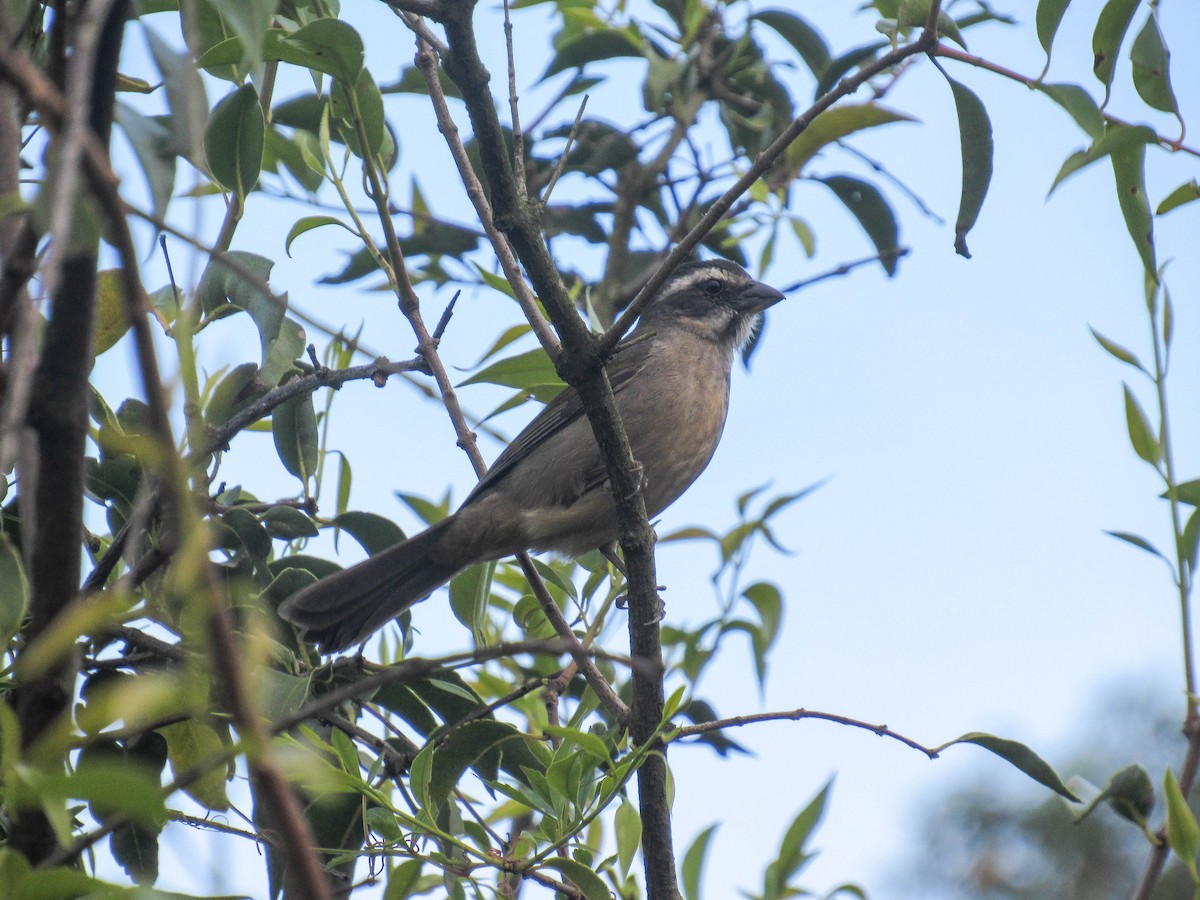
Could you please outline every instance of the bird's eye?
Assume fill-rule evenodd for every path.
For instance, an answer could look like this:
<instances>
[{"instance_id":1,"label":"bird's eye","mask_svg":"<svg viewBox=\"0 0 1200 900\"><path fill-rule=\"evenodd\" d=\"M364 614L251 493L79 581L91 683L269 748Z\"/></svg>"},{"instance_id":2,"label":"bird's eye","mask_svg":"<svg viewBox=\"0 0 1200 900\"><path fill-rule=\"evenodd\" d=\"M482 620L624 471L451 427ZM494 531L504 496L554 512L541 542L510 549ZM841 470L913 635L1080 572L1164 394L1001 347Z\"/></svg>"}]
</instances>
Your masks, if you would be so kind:
<instances>
[{"instance_id":1,"label":"bird's eye","mask_svg":"<svg viewBox=\"0 0 1200 900\"><path fill-rule=\"evenodd\" d=\"M706 295L715 296L722 291L723 285L721 281L715 278L709 278L702 284L702 289Z\"/></svg>"}]
</instances>

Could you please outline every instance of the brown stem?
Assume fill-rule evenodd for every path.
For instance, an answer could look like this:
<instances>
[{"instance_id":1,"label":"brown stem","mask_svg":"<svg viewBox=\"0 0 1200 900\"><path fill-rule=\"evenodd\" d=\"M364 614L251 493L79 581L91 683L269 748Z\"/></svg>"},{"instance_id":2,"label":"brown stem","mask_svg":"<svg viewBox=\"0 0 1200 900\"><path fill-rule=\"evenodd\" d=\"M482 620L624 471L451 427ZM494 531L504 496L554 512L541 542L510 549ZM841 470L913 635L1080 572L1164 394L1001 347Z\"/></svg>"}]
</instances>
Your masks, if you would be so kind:
<instances>
[{"instance_id":1,"label":"brown stem","mask_svg":"<svg viewBox=\"0 0 1200 900\"><path fill-rule=\"evenodd\" d=\"M39 361L34 373L27 419L36 446L21 465L23 532L28 554L30 585L30 619L24 631L26 648L44 632L77 595L81 556L85 450L88 421L88 375L91 365L99 234L89 235L77 195L56 203L55 236L62 248ZM75 47L70 62L70 81L82 101L69 126L54 135L65 169L58 174L62 183L71 182L65 168L73 168L76 179L85 141L106 145L110 134L117 67L126 10L125 0L82 12L80 28L100 30L88 48ZM33 676L19 680L14 703L25 751L34 748L45 732L69 716L77 665L69 653ZM11 836L12 846L32 863L39 863L55 852L59 843L46 815L39 809L23 812ZM48 758L44 748L38 758L27 759L25 763L50 772L63 768L61 753Z\"/></svg>"},{"instance_id":2,"label":"brown stem","mask_svg":"<svg viewBox=\"0 0 1200 900\"><path fill-rule=\"evenodd\" d=\"M737 716L682 727L667 736L671 742L728 728L739 727L762 722L775 721L798 721L804 719L818 719L870 731L877 735L894 739L907 746L923 753L932 760L940 757L938 752L896 732L885 725L871 723L839 715L800 708L795 710L774 712Z\"/></svg>"}]
</instances>

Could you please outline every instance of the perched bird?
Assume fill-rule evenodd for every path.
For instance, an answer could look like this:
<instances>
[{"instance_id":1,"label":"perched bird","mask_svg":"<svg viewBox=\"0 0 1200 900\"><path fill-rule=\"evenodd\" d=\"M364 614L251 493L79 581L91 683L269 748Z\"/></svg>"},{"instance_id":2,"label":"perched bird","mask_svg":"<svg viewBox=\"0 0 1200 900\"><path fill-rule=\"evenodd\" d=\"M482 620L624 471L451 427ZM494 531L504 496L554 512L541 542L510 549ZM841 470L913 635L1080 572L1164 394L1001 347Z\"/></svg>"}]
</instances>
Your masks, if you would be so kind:
<instances>
[{"instance_id":1,"label":"perched bird","mask_svg":"<svg viewBox=\"0 0 1200 900\"><path fill-rule=\"evenodd\" d=\"M456 513L401 543L304 588L282 602L278 612L325 652L337 652L361 641L469 565L529 550L556 551L575 557L616 540L619 530L604 463L578 395L569 386L557 395L504 450ZM732 359L748 338L762 311L783 298L782 292L754 280L739 266L724 259L680 264L646 307L628 340L617 349L606 368L635 459L642 465L645 507L652 517L677 500L707 466L720 440L727 413Z\"/></svg>"}]
</instances>

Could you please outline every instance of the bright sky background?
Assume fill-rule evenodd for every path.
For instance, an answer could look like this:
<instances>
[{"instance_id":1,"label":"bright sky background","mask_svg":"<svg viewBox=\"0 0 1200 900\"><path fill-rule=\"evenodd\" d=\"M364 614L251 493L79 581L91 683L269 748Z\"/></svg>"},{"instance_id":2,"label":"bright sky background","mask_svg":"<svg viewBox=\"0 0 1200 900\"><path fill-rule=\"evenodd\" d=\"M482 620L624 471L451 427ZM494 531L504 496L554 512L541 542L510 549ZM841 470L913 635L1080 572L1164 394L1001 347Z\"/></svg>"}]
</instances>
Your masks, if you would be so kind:
<instances>
[{"instance_id":1,"label":"bright sky background","mask_svg":"<svg viewBox=\"0 0 1200 900\"><path fill-rule=\"evenodd\" d=\"M786 624L761 698L749 655L734 639L700 686L722 715L806 707L887 725L929 746L977 729L1025 742L1056 764L1097 691L1116 681L1149 677L1183 713L1178 608L1163 564L1102 534L1104 529L1133 530L1165 546L1170 524L1157 479L1128 446L1120 383L1137 375L1105 354L1088 334L1088 324L1146 358L1149 349L1140 264L1117 211L1109 165L1096 165L1045 196L1062 160L1086 141L1069 117L1047 99L1002 78L947 61L947 68L985 100L996 134L996 174L966 262L951 249L959 185L958 138L950 89L928 63L919 62L884 100L922 121L877 130L854 141L919 194L947 223L932 223L897 191L886 188L901 216L901 242L914 249L892 281L871 268L813 287L775 308L749 375L738 370L724 442L705 476L661 519L660 533L699 522L722 531L734 521L733 497L764 482L783 493L829 478L827 485L782 515L776 533L793 555L759 550L749 575L776 581L787 595ZM831 804L814 845L822 851L801 881L814 891L857 880L875 897L895 896L886 879L908 850L916 816L969 774L1040 802L1045 792L982 749L956 746L937 761L863 731L808 721L750 726L730 735L755 753L722 760L703 747L673 747L676 843L680 854L708 823L723 821L710 851L705 897L722 898L757 886L790 820L829 778L837 776ZM442 410L394 382L383 393L361 382L343 389L335 406L333 447L349 447L356 472L351 507L373 509L413 525L393 490L439 494L449 480L459 501L474 480ZM316 277L338 269L349 239L331 229L302 236L286 258L282 245L291 219L252 210L234 244L278 259L272 282L297 306L332 324L372 318L365 342L394 359L409 357L415 343L388 294L312 285ZM1200 476L1200 429L1194 411L1200 375L1196 204L1158 221L1159 259L1168 260L1177 317L1173 379L1176 453L1181 478ZM798 185L799 209L818 234L816 259L785 243L766 279L781 286L871 252L865 237L821 185ZM401 172L415 170L436 213L466 223L472 215L420 98L389 101L401 144ZM670 623L697 622L714 614L710 550L670 545L658 553ZM492 292L465 292L441 349L447 365L466 369L517 310ZM368 64L382 84L412 60L407 35L378 4L347 4L347 13L368 40ZM168 831L160 887L196 888L196 872L212 870L212 891L245 887L218 853ZM1093 4L1075 4L1063 23L1050 80L1075 81L1100 96L1090 72ZM1031 24L968 32L971 51L1032 76L1044 63ZM263 435L238 438L224 475L285 496L296 491ZM836 53L875 39L870 14L849 16L846 5L804 1L792 7L820 28ZM547 12L536 8L516 14L523 109L538 111L546 95L525 88L543 70ZM465 636L437 596L417 610L418 653L461 647ZM1196 159L1150 152L1151 203L1196 174ZM1176 89L1192 124L1200 122L1200 60L1181 45L1173 62ZM251 358L258 343L242 316L222 324L228 335L209 361L211 369ZM628 85L618 81L593 95L588 114L628 122ZM1168 40L1200 33L1195 5L1175 3L1161 10ZM1143 122L1123 62L1112 111ZM813 174L865 173L843 156L826 155L812 166ZM99 376L117 380L130 357L117 349L101 360ZM468 388L460 396L476 412L495 406L488 388ZM502 93L502 40L497 26L487 61ZM435 321L449 293L421 289L428 321ZM811 96L812 84L797 70L782 75L800 101ZM500 421L514 434L532 409ZM1012 3L1011 9L1031 19L1033 4ZM392 180L402 206L407 175ZM1174 136L1178 127L1160 118L1158 130ZM1149 407L1147 385L1131 380Z\"/></svg>"}]
</instances>

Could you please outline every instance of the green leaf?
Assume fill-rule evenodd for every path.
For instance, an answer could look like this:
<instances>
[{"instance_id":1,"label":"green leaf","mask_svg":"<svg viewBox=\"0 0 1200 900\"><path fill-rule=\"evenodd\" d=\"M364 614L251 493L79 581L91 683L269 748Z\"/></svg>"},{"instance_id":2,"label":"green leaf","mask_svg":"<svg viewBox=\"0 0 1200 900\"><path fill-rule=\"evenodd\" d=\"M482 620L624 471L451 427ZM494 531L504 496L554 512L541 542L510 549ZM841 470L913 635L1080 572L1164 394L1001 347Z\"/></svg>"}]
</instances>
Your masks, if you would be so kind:
<instances>
[{"instance_id":1,"label":"green leaf","mask_svg":"<svg viewBox=\"0 0 1200 900\"><path fill-rule=\"evenodd\" d=\"M290 257L290 248L293 241L302 234L319 227L327 225L338 225L359 238L357 231L335 216L327 215L315 215L300 218L291 228L285 240L285 253Z\"/></svg>"},{"instance_id":2,"label":"green leaf","mask_svg":"<svg viewBox=\"0 0 1200 900\"><path fill-rule=\"evenodd\" d=\"M515 739L524 739L525 735L510 724L492 719L478 719L455 729L439 743L433 758L429 789L431 799L439 804L445 800L468 768L476 768L485 780L496 780L498 757L496 752L504 742Z\"/></svg>"},{"instance_id":3,"label":"green leaf","mask_svg":"<svg viewBox=\"0 0 1200 900\"><path fill-rule=\"evenodd\" d=\"M1036 32L1040 43L1046 54L1048 67L1054 40L1059 26L1069 4L1071 0L1039 0L1035 17Z\"/></svg>"},{"instance_id":4,"label":"green leaf","mask_svg":"<svg viewBox=\"0 0 1200 900\"><path fill-rule=\"evenodd\" d=\"M994 149L991 124L985 108L977 96L968 88L947 76L954 98L959 124L962 165L962 183L959 207L955 230L955 250L961 257L970 258L965 238L977 219L988 190L992 174Z\"/></svg>"},{"instance_id":5,"label":"green leaf","mask_svg":"<svg viewBox=\"0 0 1200 900\"><path fill-rule=\"evenodd\" d=\"M765 643L768 648L773 645L778 637L782 616L783 599L779 587L767 582L756 582L747 587L742 594L754 607L758 615Z\"/></svg>"},{"instance_id":6,"label":"green leaf","mask_svg":"<svg viewBox=\"0 0 1200 900\"><path fill-rule=\"evenodd\" d=\"M1200 547L1200 509L1195 509L1189 517L1183 532L1181 550L1190 567L1194 570L1197 558L1197 552Z\"/></svg>"},{"instance_id":7,"label":"green leaf","mask_svg":"<svg viewBox=\"0 0 1200 900\"><path fill-rule=\"evenodd\" d=\"M1157 272L1156 254L1154 245L1153 222L1145 185L1145 143L1136 143L1131 147L1114 151L1111 155L1118 201L1130 235L1141 258L1146 272L1152 275Z\"/></svg>"},{"instance_id":8,"label":"green leaf","mask_svg":"<svg viewBox=\"0 0 1200 900\"><path fill-rule=\"evenodd\" d=\"M875 57L877 52L890 46L890 41L880 41L852 49L830 61L819 77L814 93L814 97L820 97L832 90L840 79L853 68Z\"/></svg>"},{"instance_id":9,"label":"green leaf","mask_svg":"<svg viewBox=\"0 0 1200 900\"><path fill-rule=\"evenodd\" d=\"M760 21L775 31L795 49L814 76L819 76L830 61L830 52L826 43L819 33L804 19L790 12L782 10L766 10L754 14L750 17L752 21Z\"/></svg>"},{"instance_id":10,"label":"green leaf","mask_svg":"<svg viewBox=\"0 0 1200 900\"><path fill-rule=\"evenodd\" d=\"M334 518L332 523L335 527L348 533L359 543L368 554L373 555L399 543L406 539L402 529L392 521L378 514L362 511L346 511Z\"/></svg>"},{"instance_id":11,"label":"green leaf","mask_svg":"<svg viewBox=\"0 0 1200 900\"><path fill-rule=\"evenodd\" d=\"M611 894L604 882L599 876L588 867L573 859L562 857L552 857L544 861L539 868L555 870L565 876L584 896L588 900L611 900Z\"/></svg>"},{"instance_id":12,"label":"green leaf","mask_svg":"<svg viewBox=\"0 0 1200 900\"><path fill-rule=\"evenodd\" d=\"M935 749L939 752L955 744L968 743L980 746L999 756L1039 783L1071 801L1079 803L1079 798L1069 790L1050 766L1029 748L1025 745L1012 740L1000 738L986 733L971 732Z\"/></svg>"},{"instance_id":13,"label":"green leaf","mask_svg":"<svg viewBox=\"0 0 1200 900\"><path fill-rule=\"evenodd\" d=\"M1176 496L1180 502L1196 507L1200 507L1200 478L1176 484Z\"/></svg>"},{"instance_id":14,"label":"green leaf","mask_svg":"<svg viewBox=\"0 0 1200 900\"><path fill-rule=\"evenodd\" d=\"M1108 99L1120 46L1130 25L1140 0L1108 0L1099 15L1093 35L1092 44L1094 56L1093 69L1095 76L1106 86L1105 106Z\"/></svg>"},{"instance_id":15,"label":"green leaf","mask_svg":"<svg viewBox=\"0 0 1200 900\"><path fill-rule=\"evenodd\" d=\"M190 57L177 51L151 29L147 29L145 34L157 67L162 75L170 111L170 126L167 130L170 151L197 163L202 159L205 129L208 122L210 108L201 77Z\"/></svg>"},{"instance_id":16,"label":"green leaf","mask_svg":"<svg viewBox=\"0 0 1200 900\"><path fill-rule=\"evenodd\" d=\"M161 829L157 827L148 827L131 824L116 828L110 836L110 848L114 859L125 871L132 881L139 885L150 886L157 880L159 873L159 848L158 841Z\"/></svg>"},{"instance_id":17,"label":"green leaf","mask_svg":"<svg viewBox=\"0 0 1200 900\"><path fill-rule=\"evenodd\" d=\"M117 343L130 328L126 313L120 271L110 269L97 272L95 319L93 334L93 355L99 356Z\"/></svg>"},{"instance_id":18,"label":"green leaf","mask_svg":"<svg viewBox=\"0 0 1200 900\"><path fill-rule=\"evenodd\" d=\"M681 869L683 893L686 900L701 900L701 887L703 871L709 846L719 824L713 824L704 829L693 841L685 853Z\"/></svg>"},{"instance_id":19,"label":"green leaf","mask_svg":"<svg viewBox=\"0 0 1200 900\"><path fill-rule=\"evenodd\" d=\"M641 57L642 53L639 43L628 29L611 28L602 30L588 31L557 46L555 55L542 76L542 80L569 69L580 68L591 62L616 58Z\"/></svg>"},{"instance_id":20,"label":"green leaf","mask_svg":"<svg viewBox=\"0 0 1200 900\"><path fill-rule=\"evenodd\" d=\"M227 190L244 199L256 184L262 167L265 137L265 121L256 90L247 83L223 98L212 112L204 140L206 159L213 177Z\"/></svg>"},{"instance_id":21,"label":"green leaf","mask_svg":"<svg viewBox=\"0 0 1200 900\"><path fill-rule=\"evenodd\" d=\"M37 788L44 800L61 799L85 800L91 807L98 819L105 820L114 815L126 816L139 824L150 826L165 823L166 812L162 795L160 775L153 767L128 758L120 748L111 751L101 745L89 745L81 754L75 771L68 774L40 775L36 777Z\"/></svg>"},{"instance_id":22,"label":"green leaf","mask_svg":"<svg viewBox=\"0 0 1200 900\"><path fill-rule=\"evenodd\" d=\"M1131 444L1139 457L1152 465L1157 465L1161 457L1161 449L1155 432L1142 408L1128 386L1123 384L1124 394L1124 404L1128 431Z\"/></svg>"},{"instance_id":23,"label":"green leaf","mask_svg":"<svg viewBox=\"0 0 1200 900\"><path fill-rule=\"evenodd\" d=\"M1110 340L1089 326L1090 331L1097 342L1111 355L1117 359L1141 371L1146 372L1136 355L1122 346Z\"/></svg>"},{"instance_id":24,"label":"green leaf","mask_svg":"<svg viewBox=\"0 0 1200 900\"><path fill-rule=\"evenodd\" d=\"M1113 153L1136 145L1157 142L1157 136L1153 130L1145 126L1126 126L1109 124L1105 129L1103 135L1096 139L1088 149L1074 153L1065 160L1054 180L1048 193L1052 193L1066 178L1085 167Z\"/></svg>"},{"instance_id":25,"label":"green leaf","mask_svg":"<svg viewBox=\"0 0 1200 900\"><path fill-rule=\"evenodd\" d=\"M173 191L177 168L176 155L172 150L170 133L161 120L143 115L125 103L117 102L114 109L114 119L125 133L133 148L139 164L146 178L152 202L152 211L156 218L165 219L167 210Z\"/></svg>"},{"instance_id":26,"label":"green leaf","mask_svg":"<svg viewBox=\"0 0 1200 900\"><path fill-rule=\"evenodd\" d=\"M1167 811L1166 830L1169 844L1172 850L1186 866L1194 882L1200 881L1196 860L1197 854L1200 850L1200 825L1189 807L1174 773L1169 767L1164 774L1163 791L1166 801Z\"/></svg>"},{"instance_id":27,"label":"green leaf","mask_svg":"<svg viewBox=\"0 0 1200 900\"><path fill-rule=\"evenodd\" d=\"M240 39L245 48L244 62L248 68L257 67L261 62L261 50L264 38L277 4L279 0L208 0Z\"/></svg>"},{"instance_id":28,"label":"green leaf","mask_svg":"<svg viewBox=\"0 0 1200 900\"><path fill-rule=\"evenodd\" d=\"M1145 24L1133 43L1130 54L1135 88L1143 100L1154 109L1179 115L1178 105L1170 81L1169 65L1170 55L1158 23L1158 11L1156 6L1152 5Z\"/></svg>"},{"instance_id":29,"label":"green leaf","mask_svg":"<svg viewBox=\"0 0 1200 900\"><path fill-rule=\"evenodd\" d=\"M830 780L795 818L784 835L777 858L768 866L764 879L764 897L781 898L793 895L789 882L811 859L812 854L806 851L806 845L821 820L832 785Z\"/></svg>"},{"instance_id":30,"label":"green leaf","mask_svg":"<svg viewBox=\"0 0 1200 900\"><path fill-rule=\"evenodd\" d=\"M1110 780L1102 795L1115 813L1147 830L1148 821L1155 804L1155 794L1153 784L1147 772L1141 765L1132 764L1117 772Z\"/></svg>"},{"instance_id":31,"label":"green leaf","mask_svg":"<svg viewBox=\"0 0 1200 900\"><path fill-rule=\"evenodd\" d=\"M896 17L898 25L902 27L923 27L928 20L931 7L931 0L900 0L897 9ZM945 9L940 9L938 14L937 31L940 36L944 36L966 49L965 43L954 19L948 15Z\"/></svg>"},{"instance_id":32,"label":"green leaf","mask_svg":"<svg viewBox=\"0 0 1200 900\"><path fill-rule=\"evenodd\" d=\"M290 506L283 505L273 507L262 514L261 520L267 531L272 537L286 540L293 540L301 538L315 537L318 533L318 529L309 516L300 510Z\"/></svg>"},{"instance_id":33,"label":"green leaf","mask_svg":"<svg viewBox=\"0 0 1200 900\"><path fill-rule=\"evenodd\" d=\"M616 837L618 865L623 877L628 877L633 860L641 844L642 826L640 815L634 804L626 798L619 806L614 816L614 832Z\"/></svg>"},{"instance_id":34,"label":"green leaf","mask_svg":"<svg viewBox=\"0 0 1200 900\"><path fill-rule=\"evenodd\" d=\"M610 749L603 739L595 734L568 727L548 725L541 729L547 734L577 747L596 761L603 763L609 762L611 755Z\"/></svg>"},{"instance_id":35,"label":"green leaf","mask_svg":"<svg viewBox=\"0 0 1200 900\"><path fill-rule=\"evenodd\" d=\"M0 647L6 646L17 632L24 618L27 609L29 588L20 555L5 533L0 532ZM0 763L4 760L0 754Z\"/></svg>"},{"instance_id":36,"label":"green leaf","mask_svg":"<svg viewBox=\"0 0 1200 900\"><path fill-rule=\"evenodd\" d=\"M788 148L786 155L788 169L795 175L799 174L806 164L825 146L859 131L896 122L913 121L912 117L877 104L848 104L831 108L819 114Z\"/></svg>"},{"instance_id":37,"label":"green leaf","mask_svg":"<svg viewBox=\"0 0 1200 900\"><path fill-rule=\"evenodd\" d=\"M170 764L175 778L198 767L209 764L227 749L222 737L214 728L197 719L189 719L161 727L157 730L166 738ZM227 771L224 766L215 766L205 770L201 776L183 788L185 793L207 810L224 811L230 808L225 789Z\"/></svg>"},{"instance_id":38,"label":"green leaf","mask_svg":"<svg viewBox=\"0 0 1200 900\"><path fill-rule=\"evenodd\" d=\"M1156 210L1156 214L1160 216L1170 211L1200 198L1200 182L1193 178L1191 181L1181 185L1174 190L1161 201Z\"/></svg>"},{"instance_id":39,"label":"green leaf","mask_svg":"<svg viewBox=\"0 0 1200 900\"><path fill-rule=\"evenodd\" d=\"M311 394L305 394L286 401L274 410L272 416L272 432L278 457L288 472L305 482L316 472L318 457L318 433L315 411Z\"/></svg>"},{"instance_id":40,"label":"green leaf","mask_svg":"<svg viewBox=\"0 0 1200 900\"><path fill-rule=\"evenodd\" d=\"M536 387L551 385L563 386L563 382L559 378L552 362L540 346L524 353L498 360L460 383L459 387L473 384L488 383L526 390Z\"/></svg>"},{"instance_id":41,"label":"green leaf","mask_svg":"<svg viewBox=\"0 0 1200 900\"><path fill-rule=\"evenodd\" d=\"M364 63L364 49L361 37L353 27L344 21L333 18L320 18L283 37L280 43L285 61L322 72L348 83L355 83Z\"/></svg>"},{"instance_id":42,"label":"green leaf","mask_svg":"<svg viewBox=\"0 0 1200 900\"><path fill-rule=\"evenodd\" d=\"M219 426L225 423L233 413L250 400L257 392L247 390L259 368L255 363L244 363L235 367L222 377L210 394L204 413L206 423L211 427ZM250 396L243 396L244 391Z\"/></svg>"},{"instance_id":43,"label":"green leaf","mask_svg":"<svg viewBox=\"0 0 1200 900\"><path fill-rule=\"evenodd\" d=\"M1170 560L1152 544L1144 538L1138 535L1128 532L1107 530L1103 533L1132 545L1162 559L1170 565Z\"/></svg>"},{"instance_id":44,"label":"green leaf","mask_svg":"<svg viewBox=\"0 0 1200 900\"><path fill-rule=\"evenodd\" d=\"M451 579L449 589L451 610L458 621L470 630L477 644L481 645L486 643L485 627L488 604L496 562L491 561L470 566Z\"/></svg>"},{"instance_id":45,"label":"green leaf","mask_svg":"<svg viewBox=\"0 0 1200 900\"><path fill-rule=\"evenodd\" d=\"M868 182L848 176L839 175L818 179L833 191L839 199L855 217L880 254L885 254L898 249L898 227L894 213L880 191ZM880 263L890 277L895 274L899 257L892 253L881 257Z\"/></svg>"},{"instance_id":46,"label":"green leaf","mask_svg":"<svg viewBox=\"0 0 1200 900\"><path fill-rule=\"evenodd\" d=\"M330 113L348 123L344 133L345 143L360 158L367 156L380 161L385 169L389 168L395 154L395 148L385 122L382 96L369 71L363 68L353 82L336 81L331 96ZM363 149L355 122L360 123L367 140L367 147Z\"/></svg>"},{"instance_id":47,"label":"green leaf","mask_svg":"<svg viewBox=\"0 0 1200 900\"><path fill-rule=\"evenodd\" d=\"M1038 84L1037 87L1066 111L1083 130L1094 140L1099 139L1104 133L1104 118L1099 108L1089 93L1079 85L1066 83Z\"/></svg>"}]
</instances>

